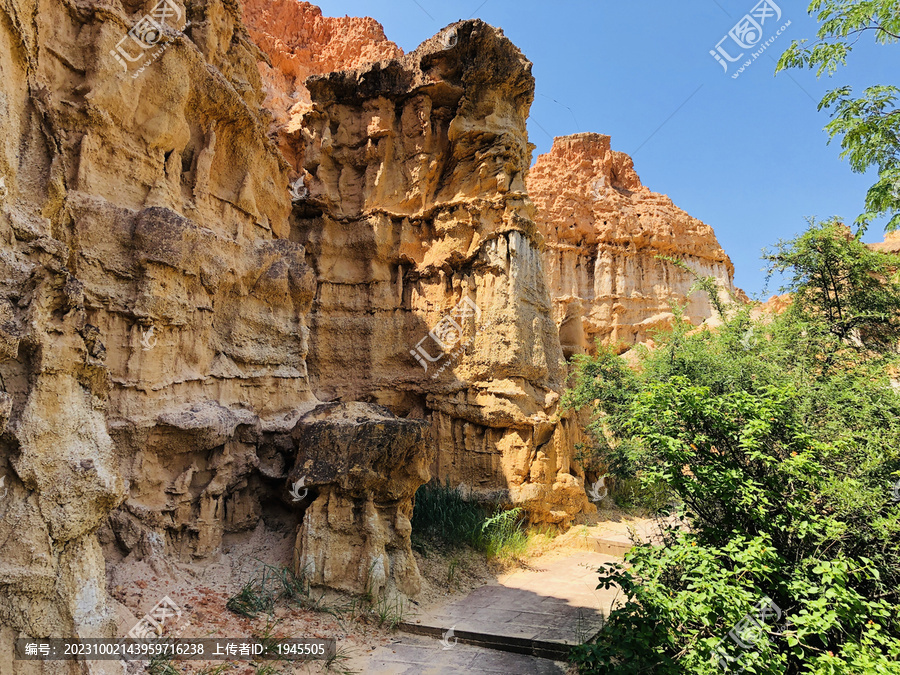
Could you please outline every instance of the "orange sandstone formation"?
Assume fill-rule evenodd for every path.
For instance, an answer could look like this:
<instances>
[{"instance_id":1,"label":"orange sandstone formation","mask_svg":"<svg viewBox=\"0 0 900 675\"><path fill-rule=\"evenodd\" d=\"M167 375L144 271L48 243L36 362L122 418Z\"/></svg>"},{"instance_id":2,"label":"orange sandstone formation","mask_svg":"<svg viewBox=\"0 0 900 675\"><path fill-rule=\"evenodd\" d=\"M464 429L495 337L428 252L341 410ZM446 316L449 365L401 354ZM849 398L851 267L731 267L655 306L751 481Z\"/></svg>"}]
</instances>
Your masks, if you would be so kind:
<instances>
[{"instance_id":1,"label":"orange sandstone formation","mask_svg":"<svg viewBox=\"0 0 900 675\"><path fill-rule=\"evenodd\" d=\"M280 136L298 130L301 115L311 107L311 99L305 81L309 76L358 67L368 62L401 57L404 51L387 39L380 24L370 17L323 17L321 9L309 3L295 0L243 0L243 18L252 39L267 57L267 61L260 61L258 65L266 98L264 105L275 117L275 130ZM298 166L293 152L282 142L281 149Z\"/></svg>"},{"instance_id":2,"label":"orange sandstone formation","mask_svg":"<svg viewBox=\"0 0 900 675\"><path fill-rule=\"evenodd\" d=\"M555 420L566 372L541 262L539 242L523 180L531 158L525 123L535 88L530 63L499 30L477 20L453 24L405 57L308 79L314 107L303 119L303 156L309 195L295 205L295 239L305 245L319 285L311 316L310 377L319 398L375 401L402 415L429 418L437 479L526 506L535 521L566 523L590 505L585 496L582 471L573 457L578 427L570 420Z\"/></svg>"},{"instance_id":3,"label":"orange sandstone formation","mask_svg":"<svg viewBox=\"0 0 900 675\"><path fill-rule=\"evenodd\" d=\"M685 317L697 325L715 313L704 292L689 293L693 277L659 255L682 260L699 275L713 277L724 295L744 295L733 286L733 264L720 246L711 227L682 211L670 199L643 186L627 154L611 150L610 137L591 132L556 138L551 151L539 157L526 178L529 194L536 208L535 221L545 240L543 259L565 356L591 350L596 338L607 344L628 346L646 340L652 330L669 326L673 318L670 302L687 303Z\"/></svg>"},{"instance_id":4,"label":"orange sandstone formation","mask_svg":"<svg viewBox=\"0 0 900 675\"><path fill-rule=\"evenodd\" d=\"M885 234L885 241L871 244L868 246L873 250L891 253L900 253L900 230L896 231Z\"/></svg>"}]
</instances>

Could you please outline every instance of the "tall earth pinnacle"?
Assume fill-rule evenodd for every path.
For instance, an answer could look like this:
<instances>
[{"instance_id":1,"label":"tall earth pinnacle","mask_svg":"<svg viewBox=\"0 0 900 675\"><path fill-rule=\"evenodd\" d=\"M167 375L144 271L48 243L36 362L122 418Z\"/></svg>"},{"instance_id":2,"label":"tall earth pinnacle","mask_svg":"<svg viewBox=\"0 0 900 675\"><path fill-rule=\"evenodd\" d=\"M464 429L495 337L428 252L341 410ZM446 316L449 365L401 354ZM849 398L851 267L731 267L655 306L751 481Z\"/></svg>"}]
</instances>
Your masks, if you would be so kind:
<instances>
[{"instance_id":1,"label":"tall earth pinnacle","mask_svg":"<svg viewBox=\"0 0 900 675\"><path fill-rule=\"evenodd\" d=\"M303 156L308 197L296 206L293 227L317 275L318 290L311 315L310 378L320 399L369 400L388 406L397 414L430 417L437 479L469 487L482 494L502 494L528 507L534 520L565 522L588 504L573 458L573 423L554 419L566 371L544 279L539 240L524 183L531 155L525 126L534 88L531 65L502 32L476 19L451 25L407 56L308 79L313 108L304 118L298 155Z\"/></svg>"}]
</instances>

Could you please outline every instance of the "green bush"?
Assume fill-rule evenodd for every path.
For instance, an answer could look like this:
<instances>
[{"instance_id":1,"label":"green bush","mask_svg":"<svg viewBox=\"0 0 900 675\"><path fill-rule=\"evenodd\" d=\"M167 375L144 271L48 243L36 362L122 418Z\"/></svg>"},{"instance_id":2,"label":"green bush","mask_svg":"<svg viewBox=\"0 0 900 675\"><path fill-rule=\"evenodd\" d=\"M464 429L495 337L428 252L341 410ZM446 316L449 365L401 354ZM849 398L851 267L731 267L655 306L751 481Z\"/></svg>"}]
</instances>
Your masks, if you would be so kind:
<instances>
[{"instance_id":1,"label":"green bush","mask_svg":"<svg viewBox=\"0 0 900 675\"><path fill-rule=\"evenodd\" d=\"M452 549L469 546L485 554L490 558L520 555L526 548L528 537L524 524L524 508L504 509L497 505L492 515L486 507L465 499L459 490L447 484L429 483L420 487L416 494L412 522L412 534L413 546L421 551L427 550L428 544Z\"/></svg>"},{"instance_id":2,"label":"green bush","mask_svg":"<svg viewBox=\"0 0 900 675\"><path fill-rule=\"evenodd\" d=\"M830 270L842 279L835 285L823 273L793 276L795 298L829 298L819 303L794 304L787 313L763 323L750 321L748 310L733 308L719 330L687 332L680 324L645 359L629 382L604 353L595 365L582 359L571 400L598 402L592 432L620 473L633 476L649 487L665 483L683 503L690 530L670 529L662 547L636 546L623 563L600 569L600 587L619 586L625 597L596 643L576 647L572 658L584 673L718 673L718 647L738 662L730 667L754 673L900 673L900 615L897 611L900 576L900 505L893 500L892 487L900 477L900 400L887 375L898 360L891 338L896 328L884 313L900 311L900 292L889 281L900 260L874 257L864 246L828 244L844 232L826 224L780 246L779 261L801 260L805 269ZM787 626L768 625L752 649L741 649L727 635L765 597L774 602ZM831 295L815 291L817 284L829 284ZM857 317L857 330L845 323L851 315ZM867 268L883 285L872 285ZM628 381L627 398L617 383Z\"/></svg>"},{"instance_id":3,"label":"green bush","mask_svg":"<svg viewBox=\"0 0 900 675\"><path fill-rule=\"evenodd\" d=\"M629 512L634 512L640 515L648 514L653 515L668 513L671 509L672 493L667 484L661 481L655 483L642 480L638 477L632 478L615 478L610 482L609 496L617 506Z\"/></svg>"}]
</instances>

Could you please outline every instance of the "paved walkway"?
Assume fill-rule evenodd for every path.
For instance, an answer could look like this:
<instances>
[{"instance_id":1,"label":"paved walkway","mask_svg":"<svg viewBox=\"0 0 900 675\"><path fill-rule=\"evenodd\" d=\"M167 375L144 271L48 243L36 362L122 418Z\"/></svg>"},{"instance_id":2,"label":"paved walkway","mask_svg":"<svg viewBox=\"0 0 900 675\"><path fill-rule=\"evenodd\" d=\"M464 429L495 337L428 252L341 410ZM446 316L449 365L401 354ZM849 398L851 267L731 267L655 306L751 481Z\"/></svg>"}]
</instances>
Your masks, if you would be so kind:
<instances>
[{"instance_id":1,"label":"paved walkway","mask_svg":"<svg viewBox=\"0 0 900 675\"><path fill-rule=\"evenodd\" d=\"M412 619L400 627L405 633L396 643L373 650L365 673L415 674L490 673L565 673L567 667L564 662L570 646L585 641L598 633L618 591L597 589L597 567L620 558L591 551L579 551L564 557L533 561L533 568L503 576L495 583L477 588L467 596Z\"/></svg>"},{"instance_id":2,"label":"paved walkway","mask_svg":"<svg viewBox=\"0 0 900 675\"><path fill-rule=\"evenodd\" d=\"M376 649L363 670L366 675L453 675L457 674L540 675L562 675L566 673L567 664L546 659L458 643L445 650L439 640L415 635L405 635L397 643Z\"/></svg>"},{"instance_id":3,"label":"paved walkway","mask_svg":"<svg viewBox=\"0 0 900 675\"><path fill-rule=\"evenodd\" d=\"M640 541L657 544L662 542L661 526L679 524L675 518L667 518L658 522L653 519L619 517L619 520L607 520L591 526L574 526L566 533L560 537L560 541L573 548L579 548L622 558L633 547L633 537L637 537Z\"/></svg>"}]
</instances>

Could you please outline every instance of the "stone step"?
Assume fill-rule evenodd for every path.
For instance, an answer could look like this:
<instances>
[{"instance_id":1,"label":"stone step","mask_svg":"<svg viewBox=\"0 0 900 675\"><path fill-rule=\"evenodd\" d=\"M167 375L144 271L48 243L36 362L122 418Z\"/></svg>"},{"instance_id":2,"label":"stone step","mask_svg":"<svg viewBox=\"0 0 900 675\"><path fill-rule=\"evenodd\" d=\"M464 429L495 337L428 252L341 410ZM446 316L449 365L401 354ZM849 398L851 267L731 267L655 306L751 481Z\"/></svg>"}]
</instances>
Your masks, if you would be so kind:
<instances>
[{"instance_id":1,"label":"stone step","mask_svg":"<svg viewBox=\"0 0 900 675\"><path fill-rule=\"evenodd\" d=\"M622 561L620 557L580 547L563 555L542 557L531 560L529 568L503 575L493 583L475 589L466 596L431 609L400 624L403 637L392 644L377 648L368 659L365 672L374 675L385 673L409 675L494 674L564 675L569 667L566 662L573 646L596 638L619 593L617 589L597 589L597 569L606 562ZM624 546L613 533L606 545L611 549Z\"/></svg>"},{"instance_id":2,"label":"stone step","mask_svg":"<svg viewBox=\"0 0 900 675\"><path fill-rule=\"evenodd\" d=\"M567 659L572 646L594 638L600 631L611 606L618 593L617 589L597 590L597 569L599 565L621 559L585 550L562 557L535 560L532 568L505 575L496 583L479 587L465 597L436 608L401 625L403 632L431 637L438 640L455 638L461 643L514 653L550 659Z\"/></svg>"},{"instance_id":3,"label":"stone step","mask_svg":"<svg viewBox=\"0 0 900 675\"><path fill-rule=\"evenodd\" d=\"M622 558L633 548L634 544L629 540L609 537L598 537L592 536L586 538L589 543L590 548L588 549L602 554Z\"/></svg>"},{"instance_id":4,"label":"stone step","mask_svg":"<svg viewBox=\"0 0 900 675\"><path fill-rule=\"evenodd\" d=\"M565 675L570 667L566 662L471 645L461 640L457 643L451 641L448 646L433 638L420 635L407 634L388 645L381 646L372 651L364 665L363 671L367 675L523 675Z\"/></svg>"},{"instance_id":5,"label":"stone step","mask_svg":"<svg viewBox=\"0 0 900 675\"><path fill-rule=\"evenodd\" d=\"M404 622L399 625L399 629L407 633L434 638L444 644L464 644L501 651L557 661L567 661L571 647L581 641L572 642L548 640L533 638L526 638L453 628L453 633L448 635L449 628ZM588 635L586 639L594 639L602 628L602 623L597 630Z\"/></svg>"}]
</instances>

